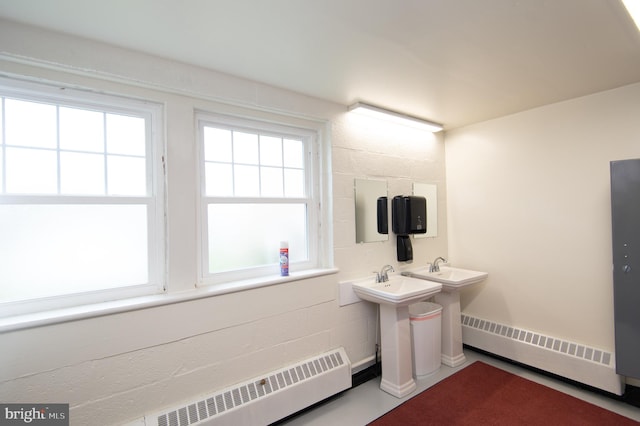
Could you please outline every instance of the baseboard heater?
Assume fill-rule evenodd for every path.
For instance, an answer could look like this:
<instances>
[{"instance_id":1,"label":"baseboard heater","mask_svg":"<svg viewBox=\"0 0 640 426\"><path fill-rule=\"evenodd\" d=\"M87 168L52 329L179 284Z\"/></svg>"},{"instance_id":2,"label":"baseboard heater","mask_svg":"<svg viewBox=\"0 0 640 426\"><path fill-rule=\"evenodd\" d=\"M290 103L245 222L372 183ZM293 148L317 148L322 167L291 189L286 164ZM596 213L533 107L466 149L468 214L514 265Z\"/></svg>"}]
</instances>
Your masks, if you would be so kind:
<instances>
[{"instance_id":1,"label":"baseboard heater","mask_svg":"<svg viewBox=\"0 0 640 426\"><path fill-rule=\"evenodd\" d=\"M224 389L217 390L210 395L195 398L191 401L163 411L145 416L144 420L146 426L228 425L232 426L243 425L268 425L351 387L352 383L351 364L343 347L329 352L325 353Z\"/></svg>"},{"instance_id":2,"label":"baseboard heater","mask_svg":"<svg viewBox=\"0 0 640 426\"><path fill-rule=\"evenodd\" d=\"M608 351L518 328L463 314L462 319L462 333L463 343L468 345L572 380L619 395L624 392L624 382L622 377L615 373L615 356Z\"/></svg>"}]
</instances>

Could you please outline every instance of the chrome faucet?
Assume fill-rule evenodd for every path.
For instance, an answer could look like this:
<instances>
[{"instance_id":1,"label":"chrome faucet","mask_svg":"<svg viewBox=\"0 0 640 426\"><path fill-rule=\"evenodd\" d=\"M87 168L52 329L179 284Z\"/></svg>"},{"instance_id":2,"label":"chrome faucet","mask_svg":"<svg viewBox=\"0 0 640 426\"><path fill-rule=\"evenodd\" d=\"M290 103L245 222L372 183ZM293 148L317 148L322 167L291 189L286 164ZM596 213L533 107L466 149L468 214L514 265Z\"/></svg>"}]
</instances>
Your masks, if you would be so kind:
<instances>
[{"instance_id":1,"label":"chrome faucet","mask_svg":"<svg viewBox=\"0 0 640 426\"><path fill-rule=\"evenodd\" d=\"M376 272L376 283L387 282L388 280L388 271L395 272L394 268L390 265L386 265L384 266L383 266L380 272Z\"/></svg>"},{"instance_id":2,"label":"chrome faucet","mask_svg":"<svg viewBox=\"0 0 640 426\"><path fill-rule=\"evenodd\" d=\"M438 263L440 261L447 262L447 260L442 257L437 257L433 262L428 264L429 266L429 272L438 272L440 271L440 267Z\"/></svg>"}]
</instances>

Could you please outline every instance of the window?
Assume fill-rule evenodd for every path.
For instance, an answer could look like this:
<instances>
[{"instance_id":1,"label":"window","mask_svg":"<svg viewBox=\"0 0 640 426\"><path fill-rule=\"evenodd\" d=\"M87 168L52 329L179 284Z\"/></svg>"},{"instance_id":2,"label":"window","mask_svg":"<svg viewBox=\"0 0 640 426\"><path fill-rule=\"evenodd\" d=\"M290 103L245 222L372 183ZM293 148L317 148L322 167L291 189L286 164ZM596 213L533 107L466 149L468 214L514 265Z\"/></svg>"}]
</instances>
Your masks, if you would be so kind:
<instances>
[{"instance_id":1,"label":"window","mask_svg":"<svg viewBox=\"0 0 640 426\"><path fill-rule=\"evenodd\" d=\"M201 164L201 213L202 281L207 284L278 274L279 252L280 241L287 241L289 245L291 272L318 267L319 189L317 155L317 135L315 131L261 122L200 114L198 119Z\"/></svg>"},{"instance_id":2,"label":"window","mask_svg":"<svg viewBox=\"0 0 640 426\"><path fill-rule=\"evenodd\" d=\"M0 304L6 314L108 300L156 292L162 289L163 212L158 163L162 156L158 139L159 107L132 100L66 89L62 90L13 82L0 87Z\"/></svg>"}]
</instances>

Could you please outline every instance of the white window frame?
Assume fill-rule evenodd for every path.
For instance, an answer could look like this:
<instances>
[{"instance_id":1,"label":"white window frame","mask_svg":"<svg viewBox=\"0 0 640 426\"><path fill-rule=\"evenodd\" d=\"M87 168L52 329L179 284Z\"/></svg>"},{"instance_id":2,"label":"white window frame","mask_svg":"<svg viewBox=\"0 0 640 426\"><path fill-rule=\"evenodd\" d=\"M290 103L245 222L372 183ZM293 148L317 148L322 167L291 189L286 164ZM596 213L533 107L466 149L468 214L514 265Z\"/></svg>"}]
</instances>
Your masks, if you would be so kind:
<instances>
[{"instance_id":1,"label":"white window frame","mask_svg":"<svg viewBox=\"0 0 640 426\"><path fill-rule=\"evenodd\" d=\"M57 205L88 204L118 204L147 205L148 283L123 287L25 300L0 303L0 318L124 299L162 293L166 290L165 205L165 152L163 136L163 106L156 103L117 95L97 93L92 91L64 85L37 83L10 78L0 77L0 97L52 104L60 106L88 109L118 114L133 114L145 117L146 125L147 196L113 196L25 195L3 194L0 190L0 204L52 204ZM1 158L6 162L6 155Z\"/></svg>"},{"instance_id":2,"label":"white window frame","mask_svg":"<svg viewBox=\"0 0 640 426\"><path fill-rule=\"evenodd\" d=\"M198 218L198 246L199 254L198 265L199 275L198 286L206 286L238 282L238 287L243 286L240 282L249 280L273 283L273 277L278 275L278 265L269 265L215 273L208 273L208 205L212 203L272 203L305 202L307 207L307 223L308 259L303 262L294 262L290 264L291 275L315 270L324 266L321 229L322 217L321 203L322 199L321 142L318 129L298 125L293 119L289 123L284 117L276 121L226 115L201 111L196 111L199 195ZM305 198L235 197L210 197L206 195L204 163L204 129L207 126L272 135L302 139L305 147L305 166L306 194Z\"/></svg>"}]
</instances>

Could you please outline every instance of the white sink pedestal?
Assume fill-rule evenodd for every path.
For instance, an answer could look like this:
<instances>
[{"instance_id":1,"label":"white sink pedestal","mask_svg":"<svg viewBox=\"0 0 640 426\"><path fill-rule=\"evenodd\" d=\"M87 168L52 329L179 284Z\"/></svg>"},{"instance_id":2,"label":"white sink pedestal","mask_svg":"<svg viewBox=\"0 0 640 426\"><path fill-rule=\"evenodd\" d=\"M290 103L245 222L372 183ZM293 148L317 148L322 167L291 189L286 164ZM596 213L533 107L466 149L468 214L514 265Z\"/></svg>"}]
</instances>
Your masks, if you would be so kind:
<instances>
[{"instance_id":1,"label":"white sink pedestal","mask_svg":"<svg viewBox=\"0 0 640 426\"><path fill-rule=\"evenodd\" d=\"M408 306L393 306L382 302L379 306L380 312L382 378L380 388L384 391L396 397L401 398L416 390L416 384L413 378L409 312Z\"/></svg>"},{"instance_id":2,"label":"white sink pedestal","mask_svg":"<svg viewBox=\"0 0 640 426\"><path fill-rule=\"evenodd\" d=\"M362 299L379 304L382 365L382 376L380 389L398 398L405 397L416 389L416 384L413 378L413 369L410 332L409 305L432 296L441 290L442 284L399 275L389 275L384 281L378 282L371 277L366 279L351 283L354 292Z\"/></svg>"},{"instance_id":3,"label":"white sink pedestal","mask_svg":"<svg viewBox=\"0 0 640 426\"><path fill-rule=\"evenodd\" d=\"M442 363L450 367L456 367L464 363L466 360L463 350L461 319L460 296L459 290L445 290L444 286L442 291L435 295L435 302L443 307L441 317L442 322L441 339L441 357Z\"/></svg>"}]
</instances>

